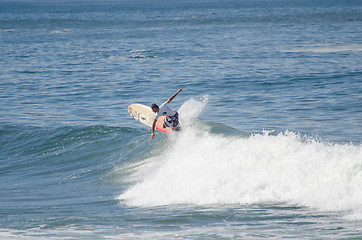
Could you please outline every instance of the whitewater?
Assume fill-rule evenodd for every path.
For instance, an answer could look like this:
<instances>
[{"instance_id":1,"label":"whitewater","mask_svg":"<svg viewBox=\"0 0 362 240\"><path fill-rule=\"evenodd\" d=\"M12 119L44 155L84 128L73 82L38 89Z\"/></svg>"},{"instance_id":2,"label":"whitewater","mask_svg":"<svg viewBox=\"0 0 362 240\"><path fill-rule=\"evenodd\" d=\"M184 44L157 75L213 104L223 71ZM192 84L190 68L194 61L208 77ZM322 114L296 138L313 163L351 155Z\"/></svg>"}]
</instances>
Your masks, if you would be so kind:
<instances>
[{"instance_id":1,"label":"whitewater","mask_svg":"<svg viewBox=\"0 0 362 240\"><path fill-rule=\"evenodd\" d=\"M319 209L317 210L342 212L349 219L362 219L362 146L351 144L335 144L312 138L293 132L287 131L278 133L266 131L262 133L256 133L249 136L241 133L237 134L216 134L211 131L212 127L210 123L200 121L196 119L207 103L207 96L203 99L199 101L192 99L184 103L179 110L185 125L180 133L176 133L164 139L162 144L155 148L152 155L143 160L123 166L116 171L133 170L129 177L135 183L117 198L129 206L154 206L180 204L207 205L281 203Z\"/></svg>"}]
</instances>

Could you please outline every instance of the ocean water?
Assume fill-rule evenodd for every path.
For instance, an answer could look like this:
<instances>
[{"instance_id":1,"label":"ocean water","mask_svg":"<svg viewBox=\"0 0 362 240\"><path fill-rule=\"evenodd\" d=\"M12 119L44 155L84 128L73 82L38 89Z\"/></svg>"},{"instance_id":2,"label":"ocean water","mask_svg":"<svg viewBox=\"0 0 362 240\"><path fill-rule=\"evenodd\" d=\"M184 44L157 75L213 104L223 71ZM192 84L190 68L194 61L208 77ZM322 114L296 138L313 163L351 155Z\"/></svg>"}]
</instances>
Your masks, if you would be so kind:
<instances>
[{"instance_id":1,"label":"ocean water","mask_svg":"<svg viewBox=\"0 0 362 240\"><path fill-rule=\"evenodd\" d=\"M358 0L324 1L268 0L214 0L148 1L144 0L10 1L0 1L0 239L297 239L362 239L362 2ZM158 132L152 141L149 128L137 122L127 114L127 106L132 103L161 104L181 87L185 89L169 105L180 112L183 131L168 135Z\"/></svg>"}]
</instances>

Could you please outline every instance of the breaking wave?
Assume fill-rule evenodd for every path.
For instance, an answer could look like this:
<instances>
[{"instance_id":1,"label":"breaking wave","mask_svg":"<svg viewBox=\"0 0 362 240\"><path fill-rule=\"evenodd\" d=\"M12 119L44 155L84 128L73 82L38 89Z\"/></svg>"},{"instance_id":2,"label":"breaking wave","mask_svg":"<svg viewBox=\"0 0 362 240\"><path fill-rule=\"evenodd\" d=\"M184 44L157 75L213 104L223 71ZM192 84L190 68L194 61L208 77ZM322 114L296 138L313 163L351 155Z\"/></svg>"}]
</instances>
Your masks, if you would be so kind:
<instances>
[{"instance_id":1,"label":"breaking wave","mask_svg":"<svg viewBox=\"0 0 362 240\"><path fill-rule=\"evenodd\" d=\"M213 204L249 204L269 202L282 202L295 205L315 208L325 211L340 211L347 212L350 218L362 219L362 146L350 144L333 144L303 137L298 133L286 131L280 133L266 132L249 136L241 134L216 134L210 130L214 125L195 120L207 103L207 97L199 101L192 99L182 105L180 112L195 109L187 115L183 115L183 122L187 123L182 132L168 136L153 154L127 168L132 170L128 177L132 180L129 188L117 198L126 204L133 206L153 206L179 204L208 205Z\"/></svg>"}]
</instances>

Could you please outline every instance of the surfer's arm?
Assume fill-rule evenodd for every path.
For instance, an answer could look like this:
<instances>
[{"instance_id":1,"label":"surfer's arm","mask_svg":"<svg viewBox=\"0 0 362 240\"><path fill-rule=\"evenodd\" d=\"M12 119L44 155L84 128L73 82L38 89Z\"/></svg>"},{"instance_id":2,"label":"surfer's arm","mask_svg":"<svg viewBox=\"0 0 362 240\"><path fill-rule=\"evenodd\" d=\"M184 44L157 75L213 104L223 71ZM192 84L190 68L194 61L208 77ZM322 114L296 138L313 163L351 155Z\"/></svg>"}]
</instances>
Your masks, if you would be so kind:
<instances>
[{"instance_id":1,"label":"surfer's arm","mask_svg":"<svg viewBox=\"0 0 362 240\"><path fill-rule=\"evenodd\" d=\"M184 88L180 88L177 92L168 99L167 103L170 103L183 89Z\"/></svg>"},{"instance_id":2,"label":"surfer's arm","mask_svg":"<svg viewBox=\"0 0 362 240\"><path fill-rule=\"evenodd\" d=\"M153 139L155 134L154 133L155 128L157 120L158 119L154 119L152 126L152 130L151 137Z\"/></svg>"}]
</instances>

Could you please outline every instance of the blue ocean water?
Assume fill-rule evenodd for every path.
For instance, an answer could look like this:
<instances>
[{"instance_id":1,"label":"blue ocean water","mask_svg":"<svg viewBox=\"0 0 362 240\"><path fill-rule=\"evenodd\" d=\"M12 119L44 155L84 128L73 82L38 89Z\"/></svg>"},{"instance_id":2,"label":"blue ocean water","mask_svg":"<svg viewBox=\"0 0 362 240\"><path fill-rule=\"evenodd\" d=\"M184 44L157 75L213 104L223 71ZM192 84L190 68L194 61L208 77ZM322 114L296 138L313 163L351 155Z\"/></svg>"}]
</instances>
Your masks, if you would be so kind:
<instances>
[{"instance_id":1,"label":"blue ocean water","mask_svg":"<svg viewBox=\"0 0 362 240\"><path fill-rule=\"evenodd\" d=\"M212 0L154 1L106 0L0 1L0 239L278 239L285 238L308 239L357 239L362 237L362 4L359 0L328 1L264 0ZM171 107L180 111L183 131L170 135L157 132L154 140L150 139L150 129L128 116L127 106L132 103L150 104L163 102L181 87L185 89L171 102Z\"/></svg>"}]
</instances>

